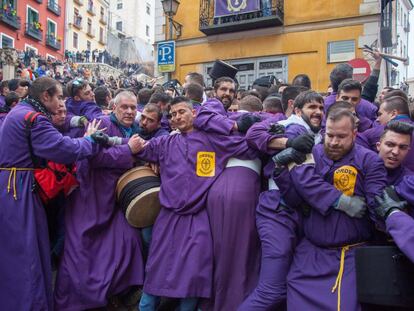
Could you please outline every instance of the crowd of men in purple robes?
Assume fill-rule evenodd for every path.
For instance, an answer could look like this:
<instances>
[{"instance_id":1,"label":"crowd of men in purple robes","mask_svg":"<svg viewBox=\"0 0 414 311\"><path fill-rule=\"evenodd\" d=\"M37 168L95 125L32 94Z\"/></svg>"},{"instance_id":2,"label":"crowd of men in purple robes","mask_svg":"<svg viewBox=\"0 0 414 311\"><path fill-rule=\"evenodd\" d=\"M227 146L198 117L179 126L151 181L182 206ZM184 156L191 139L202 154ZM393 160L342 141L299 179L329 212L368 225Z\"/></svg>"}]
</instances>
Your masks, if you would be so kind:
<instances>
[{"instance_id":1,"label":"crowd of men in purple robes","mask_svg":"<svg viewBox=\"0 0 414 311\"><path fill-rule=\"evenodd\" d=\"M78 78L63 85L49 77L38 78L33 83L18 78L0 83L0 240L0 299L4 310L57 310L70 311L93 310L241 310L245 311L274 310L398 310L400 306L381 305L359 300L356 260L358 250L377 245L389 245L390 239L410 264L414 264L414 197L413 122L408 97L403 91L386 87L378 93L378 79L381 60L377 57L374 69L365 85L352 79L353 69L349 64L338 64L329 75L333 92L329 94L314 92L307 74L297 75L291 84L265 86L254 83L251 90L237 90L237 81L227 76L216 78L211 88L206 87L202 75L191 71L184 79L184 94L174 94L158 85L149 88L109 89ZM120 176L137 166L149 166L161 179L159 198L161 210L153 225L143 228L131 227L115 194ZM49 170L57 181L68 173L76 179L68 191L62 191L45 202L41 194L48 182L40 181L37 174L40 170ZM51 170L47 163L63 164L68 169L61 172Z\"/></svg>"}]
</instances>

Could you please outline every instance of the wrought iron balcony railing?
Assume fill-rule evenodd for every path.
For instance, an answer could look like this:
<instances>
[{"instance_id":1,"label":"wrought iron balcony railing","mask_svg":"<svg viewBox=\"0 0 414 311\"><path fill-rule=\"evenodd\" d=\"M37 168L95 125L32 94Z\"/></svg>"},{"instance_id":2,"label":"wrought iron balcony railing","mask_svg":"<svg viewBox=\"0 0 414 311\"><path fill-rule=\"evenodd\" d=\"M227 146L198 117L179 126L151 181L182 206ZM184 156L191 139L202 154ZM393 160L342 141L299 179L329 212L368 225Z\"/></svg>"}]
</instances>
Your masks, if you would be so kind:
<instances>
[{"instance_id":1,"label":"wrought iron balcony railing","mask_svg":"<svg viewBox=\"0 0 414 311\"><path fill-rule=\"evenodd\" d=\"M48 4L47 6L48 10L52 12L58 16L62 15L61 14L61 6L54 0L48 0Z\"/></svg>"},{"instance_id":2,"label":"wrought iron balcony railing","mask_svg":"<svg viewBox=\"0 0 414 311\"><path fill-rule=\"evenodd\" d=\"M214 0L201 0L200 5L199 27L200 31L207 35L211 35L223 33L227 33L269 27L282 26L284 22L284 5L283 0L268 0L268 5L263 5L262 0L260 10L252 12L231 15L219 17L215 17Z\"/></svg>"},{"instance_id":3,"label":"wrought iron balcony railing","mask_svg":"<svg viewBox=\"0 0 414 311\"><path fill-rule=\"evenodd\" d=\"M56 50L60 50L61 48L61 41L56 38L55 36L51 35L46 35L46 45L47 45L52 48Z\"/></svg>"},{"instance_id":4,"label":"wrought iron balcony railing","mask_svg":"<svg viewBox=\"0 0 414 311\"><path fill-rule=\"evenodd\" d=\"M102 24L106 25L107 23L107 17L104 13L104 15L101 14L100 16L100 20L99 20Z\"/></svg>"},{"instance_id":5,"label":"wrought iron balcony railing","mask_svg":"<svg viewBox=\"0 0 414 311\"><path fill-rule=\"evenodd\" d=\"M96 11L94 6L92 5L88 5L87 12L93 16L94 16L96 15Z\"/></svg>"},{"instance_id":6,"label":"wrought iron balcony railing","mask_svg":"<svg viewBox=\"0 0 414 311\"><path fill-rule=\"evenodd\" d=\"M21 18L17 16L17 11L14 9L10 8L4 9L5 8L0 8L0 21L15 29L20 29L21 27Z\"/></svg>"},{"instance_id":7,"label":"wrought iron balcony railing","mask_svg":"<svg viewBox=\"0 0 414 311\"><path fill-rule=\"evenodd\" d=\"M34 24L30 23L26 23L26 25L25 34L39 41L43 40L42 39L43 30L39 27L41 26L35 26Z\"/></svg>"},{"instance_id":8,"label":"wrought iron balcony railing","mask_svg":"<svg viewBox=\"0 0 414 311\"><path fill-rule=\"evenodd\" d=\"M75 15L74 17L73 26L79 29L82 29L82 17L79 15Z\"/></svg>"}]
</instances>

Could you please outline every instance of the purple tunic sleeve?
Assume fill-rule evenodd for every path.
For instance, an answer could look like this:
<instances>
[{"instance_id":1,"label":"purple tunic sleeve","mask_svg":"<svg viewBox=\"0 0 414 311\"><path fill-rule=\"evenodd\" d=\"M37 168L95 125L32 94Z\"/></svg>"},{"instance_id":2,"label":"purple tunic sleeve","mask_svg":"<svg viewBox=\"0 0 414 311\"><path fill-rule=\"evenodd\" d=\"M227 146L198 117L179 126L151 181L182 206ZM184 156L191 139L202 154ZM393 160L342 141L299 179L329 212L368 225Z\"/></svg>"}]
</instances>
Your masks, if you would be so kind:
<instances>
[{"instance_id":1,"label":"purple tunic sleeve","mask_svg":"<svg viewBox=\"0 0 414 311\"><path fill-rule=\"evenodd\" d=\"M84 102L86 103L82 103L81 114L81 115L85 116L88 120L88 121L92 121L93 119L97 119L104 116L104 115L101 108L94 102Z\"/></svg>"},{"instance_id":2,"label":"purple tunic sleeve","mask_svg":"<svg viewBox=\"0 0 414 311\"><path fill-rule=\"evenodd\" d=\"M395 187L396 192L407 201L410 205L414 205L414 175L407 175L402 179L400 183L398 183Z\"/></svg>"},{"instance_id":3,"label":"purple tunic sleeve","mask_svg":"<svg viewBox=\"0 0 414 311\"><path fill-rule=\"evenodd\" d=\"M97 151L97 146L93 144L84 138L73 139L63 135L57 131L45 116L38 116L35 121L32 128L31 136L33 151L36 156L59 163L69 164L92 155Z\"/></svg>"},{"instance_id":4,"label":"purple tunic sleeve","mask_svg":"<svg viewBox=\"0 0 414 311\"><path fill-rule=\"evenodd\" d=\"M323 215L327 215L334 204L342 194L342 192L338 190L332 185L325 181L315 171L315 166L311 164L305 164L301 165L297 165L290 171L291 179L296 190L306 201L310 206Z\"/></svg>"},{"instance_id":5,"label":"purple tunic sleeve","mask_svg":"<svg viewBox=\"0 0 414 311\"><path fill-rule=\"evenodd\" d=\"M274 180L279 189L280 193L280 194L283 199L289 206L294 207L300 206L300 205L304 203L301 197L293 185L292 180L291 182L289 171L286 169L279 174L274 176Z\"/></svg>"},{"instance_id":6,"label":"purple tunic sleeve","mask_svg":"<svg viewBox=\"0 0 414 311\"><path fill-rule=\"evenodd\" d=\"M215 133L225 135L230 135L234 127L235 121L229 119L224 108L222 103L216 99L210 99L200 108L194 121L194 127L203 131Z\"/></svg>"},{"instance_id":7,"label":"purple tunic sleeve","mask_svg":"<svg viewBox=\"0 0 414 311\"><path fill-rule=\"evenodd\" d=\"M386 227L387 231L392 237L399 248L413 263L414 261L414 219L407 214L403 212L398 211L393 213L387 218L386 223Z\"/></svg>"},{"instance_id":8,"label":"purple tunic sleeve","mask_svg":"<svg viewBox=\"0 0 414 311\"><path fill-rule=\"evenodd\" d=\"M271 149L268 147L270 142L274 139L279 138L286 137L283 135L273 135L268 132L269 128L270 128L271 124L276 123L274 119L270 118L255 124L250 128L246 134L246 140L250 147L255 149L261 152L270 155L276 154L277 150Z\"/></svg>"},{"instance_id":9,"label":"purple tunic sleeve","mask_svg":"<svg viewBox=\"0 0 414 311\"><path fill-rule=\"evenodd\" d=\"M168 134L168 136L164 135L156 138L154 138L147 142L143 149L136 155L136 157L142 160L153 163L159 163L159 159L164 145L166 142L170 137ZM176 135L181 135L179 134L173 134Z\"/></svg>"},{"instance_id":10,"label":"purple tunic sleeve","mask_svg":"<svg viewBox=\"0 0 414 311\"><path fill-rule=\"evenodd\" d=\"M134 163L134 158L128 145L124 144L108 148L102 148L98 154L91 159L90 163L92 168L123 168L128 169L132 167Z\"/></svg>"}]
</instances>

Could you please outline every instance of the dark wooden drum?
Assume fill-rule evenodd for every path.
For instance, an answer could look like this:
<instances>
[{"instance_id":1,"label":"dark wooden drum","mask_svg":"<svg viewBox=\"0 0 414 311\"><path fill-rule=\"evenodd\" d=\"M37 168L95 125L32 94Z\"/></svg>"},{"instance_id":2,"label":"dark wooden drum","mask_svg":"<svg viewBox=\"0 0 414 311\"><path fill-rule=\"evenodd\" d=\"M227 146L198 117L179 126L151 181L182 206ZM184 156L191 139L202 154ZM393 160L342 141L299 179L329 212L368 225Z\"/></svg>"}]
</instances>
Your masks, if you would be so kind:
<instances>
[{"instance_id":1,"label":"dark wooden drum","mask_svg":"<svg viewBox=\"0 0 414 311\"><path fill-rule=\"evenodd\" d=\"M383 306L411 308L408 310L413 310L414 306L414 265L395 245L390 246L367 246L358 248L355 255L356 265L357 288L358 298L359 302L364 303Z\"/></svg>"},{"instance_id":2,"label":"dark wooden drum","mask_svg":"<svg viewBox=\"0 0 414 311\"><path fill-rule=\"evenodd\" d=\"M116 190L118 203L124 212L127 220L130 225L139 228L147 227L153 225L159 213L161 206L159 201L160 179L149 167L141 166L132 169L123 174L118 181Z\"/></svg>"}]
</instances>

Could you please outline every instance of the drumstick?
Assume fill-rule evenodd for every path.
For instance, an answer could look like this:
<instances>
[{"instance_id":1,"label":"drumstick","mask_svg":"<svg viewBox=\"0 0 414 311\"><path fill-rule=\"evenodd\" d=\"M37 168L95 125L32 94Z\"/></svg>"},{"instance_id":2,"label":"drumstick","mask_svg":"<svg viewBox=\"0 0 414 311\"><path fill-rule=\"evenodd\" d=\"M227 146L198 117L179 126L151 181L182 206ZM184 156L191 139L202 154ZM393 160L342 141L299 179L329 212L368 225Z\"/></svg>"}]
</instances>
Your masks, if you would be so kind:
<instances>
[{"instance_id":1,"label":"drumstick","mask_svg":"<svg viewBox=\"0 0 414 311\"><path fill-rule=\"evenodd\" d=\"M396 56L390 54L384 53L379 53L379 55L383 56L381 57L386 57L391 59L395 59L400 61L405 62L407 61L407 58Z\"/></svg>"},{"instance_id":2,"label":"drumstick","mask_svg":"<svg viewBox=\"0 0 414 311\"><path fill-rule=\"evenodd\" d=\"M387 62L388 62L394 66L397 67L399 66L399 64L393 61L389 58L386 56L382 56L383 59ZM374 50L370 47L368 45L364 45L365 50L363 51L365 51L372 54L374 53Z\"/></svg>"}]
</instances>

